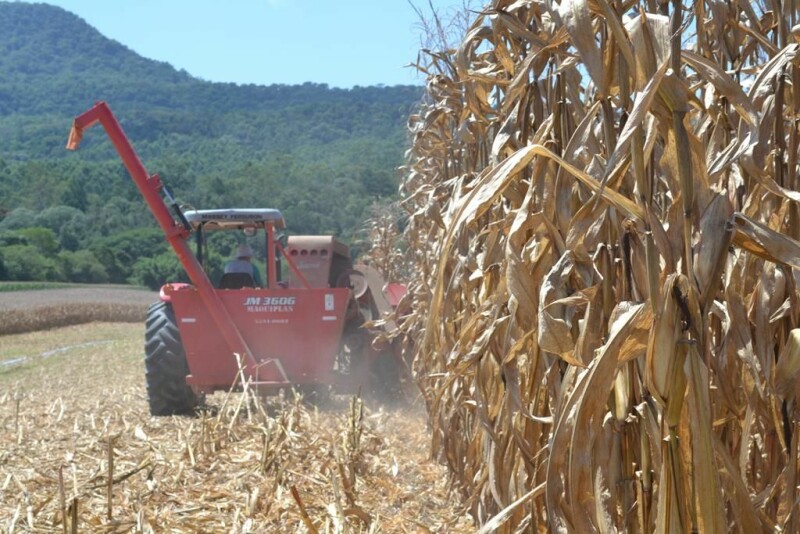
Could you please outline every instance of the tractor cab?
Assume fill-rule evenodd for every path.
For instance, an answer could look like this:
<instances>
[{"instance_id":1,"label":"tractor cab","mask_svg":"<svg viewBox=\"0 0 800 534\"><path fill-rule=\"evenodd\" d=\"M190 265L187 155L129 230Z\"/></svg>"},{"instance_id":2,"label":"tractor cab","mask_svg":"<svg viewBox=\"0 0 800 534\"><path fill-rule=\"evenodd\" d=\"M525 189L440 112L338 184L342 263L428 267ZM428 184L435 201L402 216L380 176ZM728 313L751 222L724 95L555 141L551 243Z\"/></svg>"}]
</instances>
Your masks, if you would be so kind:
<instances>
[{"instance_id":1,"label":"tractor cab","mask_svg":"<svg viewBox=\"0 0 800 534\"><path fill-rule=\"evenodd\" d=\"M257 269L266 273L263 286L267 288L285 287L285 283L281 284L281 245L275 232L285 228L285 222L279 210L275 209L214 209L186 211L184 215L194 234L195 246L195 255L199 263L209 272L206 264L207 254L207 242L209 232L226 231L239 231L247 237L264 239L264 250L267 256L266 269L261 261L253 261ZM256 286L252 278L248 281L245 277L237 276L245 273L228 273L215 282L219 289L237 289Z\"/></svg>"},{"instance_id":2,"label":"tractor cab","mask_svg":"<svg viewBox=\"0 0 800 534\"><path fill-rule=\"evenodd\" d=\"M240 231L246 238L264 239L263 246L256 249L265 251L266 258L253 261L257 268L266 273L264 288L306 287L310 288L347 287L353 283L352 264L349 247L332 236L285 236L278 232L285 229L285 222L280 211L276 209L215 209L186 211L184 215L194 234L196 258L201 265L206 267L208 233L220 231ZM253 282L240 284L225 282L233 277L224 275L215 283L218 289L238 289L242 287L253 287Z\"/></svg>"}]
</instances>

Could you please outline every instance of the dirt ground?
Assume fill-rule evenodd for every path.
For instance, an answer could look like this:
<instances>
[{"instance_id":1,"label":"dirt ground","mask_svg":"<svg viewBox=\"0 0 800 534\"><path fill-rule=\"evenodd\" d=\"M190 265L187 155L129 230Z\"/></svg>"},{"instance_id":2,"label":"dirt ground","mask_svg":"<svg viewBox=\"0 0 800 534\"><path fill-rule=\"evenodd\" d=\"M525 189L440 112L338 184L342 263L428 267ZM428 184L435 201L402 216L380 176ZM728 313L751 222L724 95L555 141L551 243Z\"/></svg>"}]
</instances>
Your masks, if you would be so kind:
<instances>
[{"instance_id":1,"label":"dirt ground","mask_svg":"<svg viewBox=\"0 0 800 534\"><path fill-rule=\"evenodd\" d=\"M114 321L143 323L147 307L158 299L157 293L151 291L117 286L77 286L68 288L41 290L9 291L0 291L0 336L45 330L55 327L98 321Z\"/></svg>"},{"instance_id":2,"label":"dirt ground","mask_svg":"<svg viewBox=\"0 0 800 534\"><path fill-rule=\"evenodd\" d=\"M80 287L40 290L14 291L0 292L0 311L16 309L27 309L44 307L61 304L69 304L78 302L91 303L104 303L113 302L119 304L137 304L145 307L157 300L157 293L152 291L114 286L78 286Z\"/></svg>"},{"instance_id":3,"label":"dirt ground","mask_svg":"<svg viewBox=\"0 0 800 534\"><path fill-rule=\"evenodd\" d=\"M357 400L338 396L324 406L309 406L290 394L261 401L246 393L216 394L209 399L210 411L197 417L150 418L147 407L142 360L143 324L91 323L39 332L0 336L0 530L7 532L63 532L64 521L72 532L468 532L475 530L462 507L449 496L445 469L429 459L429 436L422 411L412 403L399 408L360 406Z\"/></svg>"}]
</instances>

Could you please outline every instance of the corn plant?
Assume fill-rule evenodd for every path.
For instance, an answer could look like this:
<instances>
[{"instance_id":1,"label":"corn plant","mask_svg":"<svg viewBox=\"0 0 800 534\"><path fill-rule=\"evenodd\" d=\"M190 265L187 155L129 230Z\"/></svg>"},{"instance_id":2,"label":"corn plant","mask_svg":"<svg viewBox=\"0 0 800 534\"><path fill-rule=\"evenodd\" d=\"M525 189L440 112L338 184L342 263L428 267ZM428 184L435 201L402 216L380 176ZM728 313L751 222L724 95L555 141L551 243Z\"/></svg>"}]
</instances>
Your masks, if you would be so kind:
<instances>
[{"instance_id":1,"label":"corn plant","mask_svg":"<svg viewBox=\"0 0 800 534\"><path fill-rule=\"evenodd\" d=\"M428 52L420 67L429 73L425 102L409 122L412 139L402 190L410 221L404 233L416 274L408 298L412 311L402 326L415 352L414 368L433 426L433 445L484 531L750 532L800 529L798 506L798 269L800 265L800 178L798 160L800 113L800 30L796 0L717 1L595 0L494 0L479 12L457 48Z\"/></svg>"}]
</instances>

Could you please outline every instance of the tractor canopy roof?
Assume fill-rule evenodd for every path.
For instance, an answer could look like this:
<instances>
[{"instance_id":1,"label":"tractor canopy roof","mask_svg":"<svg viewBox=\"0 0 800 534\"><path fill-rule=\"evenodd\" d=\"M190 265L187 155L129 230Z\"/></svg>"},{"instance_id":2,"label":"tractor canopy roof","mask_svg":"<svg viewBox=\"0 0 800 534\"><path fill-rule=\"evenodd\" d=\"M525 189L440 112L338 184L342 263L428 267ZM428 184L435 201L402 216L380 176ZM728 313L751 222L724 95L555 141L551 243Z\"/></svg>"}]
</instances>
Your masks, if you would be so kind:
<instances>
[{"instance_id":1,"label":"tractor canopy roof","mask_svg":"<svg viewBox=\"0 0 800 534\"><path fill-rule=\"evenodd\" d=\"M272 222L277 230L285 228L285 222L279 210L275 209L217 209L215 210L198 210L186 211L184 215L194 230L203 225L204 230L228 230L261 227L268 222Z\"/></svg>"}]
</instances>

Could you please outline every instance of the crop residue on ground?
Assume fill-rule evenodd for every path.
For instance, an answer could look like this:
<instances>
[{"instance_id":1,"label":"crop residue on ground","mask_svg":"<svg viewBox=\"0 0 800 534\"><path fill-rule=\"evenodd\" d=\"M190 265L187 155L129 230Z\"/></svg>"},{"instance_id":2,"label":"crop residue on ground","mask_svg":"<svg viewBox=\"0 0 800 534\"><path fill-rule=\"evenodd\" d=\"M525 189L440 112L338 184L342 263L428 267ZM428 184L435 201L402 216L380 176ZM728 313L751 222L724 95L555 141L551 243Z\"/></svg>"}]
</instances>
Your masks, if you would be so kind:
<instances>
[{"instance_id":1,"label":"crop residue on ground","mask_svg":"<svg viewBox=\"0 0 800 534\"><path fill-rule=\"evenodd\" d=\"M289 394L260 402L249 393L217 394L208 399L212 410L196 418L153 418L148 415L141 361L143 326L128 324L93 323L41 332L0 337L0 360L10 360L23 351L40 355L70 345L72 350L55 352L47 359L34 358L10 372L0 372L0 528L6 531L61 530L64 522L80 531L125 532L184 531L266 532L302 531L397 532L441 532L468 531L474 528L461 507L449 499L445 470L429 459L429 439L422 410L364 406L356 399L336 396L326 407L310 407Z\"/></svg>"}]
</instances>

